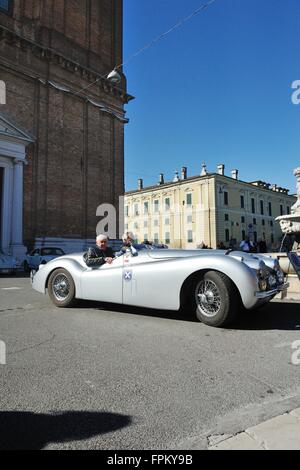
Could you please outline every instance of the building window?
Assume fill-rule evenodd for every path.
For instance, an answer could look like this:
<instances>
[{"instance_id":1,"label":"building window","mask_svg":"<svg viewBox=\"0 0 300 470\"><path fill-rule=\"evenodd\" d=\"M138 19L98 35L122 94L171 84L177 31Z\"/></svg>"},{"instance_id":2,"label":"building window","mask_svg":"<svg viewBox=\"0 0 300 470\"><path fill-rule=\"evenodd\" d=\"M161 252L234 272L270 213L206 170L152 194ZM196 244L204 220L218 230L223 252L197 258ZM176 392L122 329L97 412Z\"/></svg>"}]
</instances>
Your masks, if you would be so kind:
<instances>
[{"instance_id":1,"label":"building window","mask_svg":"<svg viewBox=\"0 0 300 470\"><path fill-rule=\"evenodd\" d=\"M191 206L192 204L192 194L190 193L191 194L187 194L186 197L186 204L187 206Z\"/></svg>"},{"instance_id":2,"label":"building window","mask_svg":"<svg viewBox=\"0 0 300 470\"><path fill-rule=\"evenodd\" d=\"M229 221L229 215L227 214L225 214L225 221Z\"/></svg>"},{"instance_id":3,"label":"building window","mask_svg":"<svg viewBox=\"0 0 300 470\"><path fill-rule=\"evenodd\" d=\"M187 222L188 224L192 223L192 215L188 215L187 218Z\"/></svg>"},{"instance_id":4,"label":"building window","mask_svg":"<svg viewBox=\"0 0 300 470\"><path fill-rule=\"evenodd\" d=\"M240 199L241 208L244 208L244 196L242 195L241 194Z\"/></svg>"},{"instance_id":5,"label":"building window","mask_svg":"<svg viewBox=\"0 0 300 470\"><path fill-rule=\"evenodd\" d=\"M144 234L144 241L148 241L148 234Z\"/></svg>"},{"instance_id":6,"label":"building window","mask_svg":"<svg viewBox=\"0 0 300 470\"><path fill-rule=\"evenodd\" d=\"M262 200L260 200L260 211L261 215L264 215L264 204Z\"/></svg>"},{"instance_id":7,"label":"building window","mask_svg":"<svg viewBox=\"0 0 300 470\"><path fill-rule=\"evenodd\" d=\"M12 0L0 0L0 11L8 13L10 13L12 8Z\"/></svg>"},{"instance_id":8,"label":"building window","mask_svg":"<svg viewBox=\"0 0 300 470\"><path fill-rule=\"evenodd\" d=\"M169 211L170 209L170 198L166 198L165 201L165 211Z\"/></svg>"},{"instance_id":9,"label":"building window","mask_svg":"<svg viewBox=\"0 0 300 470\"><path fill-rule=\"evenodd\" d=\"M254 236L254 242L257 243L257 233L255 230L253 234Z\"/></svg>"},{"instance_id":10,"label":"building window","mask_svg":"<svg viewBox=\"0 0 300 470\"><path fill-rule=\"evenodd\" d=\"M280 215L283 215L283 206L284 205L280 204Z\"/></svg>"},{"instance_id":11,"label":"building window","mask_svg":"<svg viewBox=\"0 0 300 470\"><path fill-rule=\"evenodd\" d=\"M144 214L148 214L149 212L149 203L148 202L144 202Z\"/></svg>"},{"instance_id":12,"label":"building window","mask_svg":"<svg viewBox=\"0 0 300 470\"><path fill-rule=\"evenodd\" d=\"M154 203L154 213L158 213L159 211L159 200L155 200Z\"/></svg>"},{"instance_id":13,"label":"building window","mask_svg":"<svg viewBox=\"0 0 300 470\"><path fill-rule=\"evenodd\" d=\"M193 241L193 232L192 230L188 230L187 235L187 239L188 243L192 243Z\"/></svg>"},{"instance_id":14,"label":"building window","mask_svg":"<svg viewBox=\"0 0 300 470\"><path fill-rule=\"evenodd\" d=\"M148 226L148 221L145 220L144 223L144 228L147 228Z\"/></svg>"},{"instance_id":15,"label":"building window","mask_svg":"<svg viewBox=\"0 0 300 470\"><path fill-rule=\"evenodd\" d=\"M271 220L270 222L270 226L273 227L273 221Z\"/></svg>"},{"instance_id":16,"label":"building window","mask_svg":"<svg viewBox=\"0 0 300 470\"><path fill-rule=\"evenodd\" d=\"M168 244L170 243L170 234L171 233L167 232L165 234L165 243Z\"/></svg>"},{"instance_id":17,"label":"building window","mask_svg":"<svg viewBox=\"0 0 300 470\"><path fill-rule=\"evenodd\" d=\"M159 243L159 240L158 233L155 233L154 236L154 243Z\"/></svg>"},{"instance_id":18,"label":"building window","mask_svg":"<svg viewBox=\"0 0 300 470\"><path fill-rule=\"evenodd\" d=\"M134 216L138 216L139 214L139 205L138 204L134 204Z\"/></svg>"},{"instance_id":19,"label":"building window","mask_svg":"<svg viewBox=\"0 0 300 470\"><path fill-rule=\"evenodd\" d=\"M262 225L265 226L265 221L266 220L262 219Z\"/></svg>"},{"instance_id":20,"label":"building window","mask_svg":"<svg viewBox=\"0 0 300 470\"><path fill-rule=\"evenodd\" d=\"M224 191L224 205L228 205L228 192L226 191Z\"/></svg>"},{"instance_id":21,"label":"building window","mask_svg":"<svg viewBox=\"0 0 300 470\"><path fill-rule=\"evenodd\" d=\"M165 225L170 225L170 219L169 218L165 218Z\"/></svg>"},{"instance_id":22,"label":"building window","mask_svg":"<svg viewBox=\"0 0 300 470\"><path fill-rule=\"evenodd\" d=\"M229 229L225 229L225 241L228 242L229 242L230 238Z\"/></svg>"},{"instance_id":23,"label":"building window","mask_svg":"<svg viewBox=\"0 0 300 470\"><path fill-rule=\"evenodd\" d=\"M243 216L241 216L241 223L245 223L245 217Z\"/></svg>"},{"instance_id":24,"label":"building window","mask_svg":"<svg viewBox=\"0 0 300 470\"><path fill-rule=\"evenodd\" d=\"M139 227L138 223L136 221L134 224L134 229L138 229Z\"/></svg>"},{"instance_id":25,"label":"building window","mask_svg":"<svg viewBox=\"0 0 300 470\"><path fill-rule=\"evenodd\" d=\"M268 215L271 216L272 216L272 205L270 201L268 204Z\"/></svg>"},{"instance_id":26,"label":"building window","mask_svg":"<svg viewBox=\"0 0 300 470\"><path fill-rule=\"evenodd\" d=\"M289 216L290 212L290 208L291 207L287 206L287 213Z\"/></svg>"},{"instance_id":27,"label":"building window","mask_svg":"<svg viewBox=\"0 0 300 470\"><path fill-rule=\"evenodd\" d=\"M244 240L246 238L246 234L245 230L242 230L242 239Z\"/></svg>"},{"instance_id":28,"label":"building window","mask_svg":"<svg viewBox=\"0 0 300 470\"><path fill-rule=\"evenodd\" d=\"M251 208L253 215L255 212L255 202L254 198L251 198Z\"/></svg>"},{"instance_id":29,"label":"building window","mask_svg":"<svg viewBox=\"0 0 300 470\"><path fill-rule=\"evenodd\" d=\"M274 243L274 236L275 235L271 234L271 243Z\"/></svg>"},{"instance_id":30,"label":"building window","mask_svg":"<svg viewBox=\"0 0 300 470\"><path fill-rule=\"evenodd\" d=\"M253 218L253 225L256 225L257 223L256 218Z\"/></svg>"},{"instance_id":31,"label":"building window","mask_svg":"<svg viewBox=\"0 0 300 470\"><path fill-rule=\"evenodd\" d=\"M156 228L159 224L157 219L155 219L154 221L154 225Z\"/></svg>"}]
</instances>

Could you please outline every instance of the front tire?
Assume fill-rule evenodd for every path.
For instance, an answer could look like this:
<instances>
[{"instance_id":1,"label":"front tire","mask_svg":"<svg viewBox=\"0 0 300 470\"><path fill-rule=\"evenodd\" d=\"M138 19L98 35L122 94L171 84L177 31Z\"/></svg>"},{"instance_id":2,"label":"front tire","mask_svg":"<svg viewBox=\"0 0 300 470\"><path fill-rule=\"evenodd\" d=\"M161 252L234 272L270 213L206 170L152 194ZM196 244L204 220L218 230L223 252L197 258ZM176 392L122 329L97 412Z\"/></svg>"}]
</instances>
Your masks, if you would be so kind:
<instances>
[{"instance_id":1,"label":"front tire","mask_svg":"<svg viewBox=\"0 0 300 470\"><path fill-rule=\"evenodd\" d=\"M60 268L52 272L49 278L48 286L48 290L49 296L53 303L58 307L70 307L76 304L75 294L75 285L72 276L66 269Z\"/></svg>"},{"instance_id":2,"label":"front tire","mask_svg":"<svg viewBox=\"0 0 300 470\"><path fill-rule=\"evenodd\" d=\"M207 271L196 284L194 293L196 306L196 315L199 320L207 325L217 327L225 326L232 322L235 318L240 304L239 300L240 300L239 294L235 286L229 278L224 273L213 271Z\"/></svg>"}]
</instances>

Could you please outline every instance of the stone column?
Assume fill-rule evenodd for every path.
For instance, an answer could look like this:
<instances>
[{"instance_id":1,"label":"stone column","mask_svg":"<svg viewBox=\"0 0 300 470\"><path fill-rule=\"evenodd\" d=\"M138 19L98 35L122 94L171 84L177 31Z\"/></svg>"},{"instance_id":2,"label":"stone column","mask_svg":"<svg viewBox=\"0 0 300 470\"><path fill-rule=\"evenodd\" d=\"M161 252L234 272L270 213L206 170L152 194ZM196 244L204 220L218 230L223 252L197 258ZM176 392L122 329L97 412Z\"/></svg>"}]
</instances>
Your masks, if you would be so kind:
<instances>
[{"instance_id":1,"label":"stone column","mask_svg":"<svg viewBox=\"0 0 300 470\"><path fill-rule=\"evenodd\" d=\"M12 213L12 241L11 245L12 249L12 255L19 257L24 257L26 250L23 244L23 168L24 160L16 158L14 159L13 180L13 190Z\"/></svg>"}]
</instances>

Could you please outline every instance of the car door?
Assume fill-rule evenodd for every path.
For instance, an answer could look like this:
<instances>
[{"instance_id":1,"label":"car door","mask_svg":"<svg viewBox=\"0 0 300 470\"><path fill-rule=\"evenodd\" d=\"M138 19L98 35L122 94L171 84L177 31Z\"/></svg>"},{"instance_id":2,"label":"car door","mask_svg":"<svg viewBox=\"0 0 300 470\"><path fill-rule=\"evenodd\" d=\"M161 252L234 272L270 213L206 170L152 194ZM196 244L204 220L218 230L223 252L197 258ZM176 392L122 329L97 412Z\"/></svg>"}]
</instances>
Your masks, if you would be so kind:
<instances>
[{"instance_id":1,"label":"car door","mask_svg":"<svg viewBox=\"0 0 300 470\"><path fill-rule=\"evenodd\" d=\"M84 299L107 302L122 303L122 281L123 259L123 255L113 260L112 264L108 264L106 263L99 267L88 267L82 272L81 279L81 284L82 298Z\"/></svg>"}]
</instances>

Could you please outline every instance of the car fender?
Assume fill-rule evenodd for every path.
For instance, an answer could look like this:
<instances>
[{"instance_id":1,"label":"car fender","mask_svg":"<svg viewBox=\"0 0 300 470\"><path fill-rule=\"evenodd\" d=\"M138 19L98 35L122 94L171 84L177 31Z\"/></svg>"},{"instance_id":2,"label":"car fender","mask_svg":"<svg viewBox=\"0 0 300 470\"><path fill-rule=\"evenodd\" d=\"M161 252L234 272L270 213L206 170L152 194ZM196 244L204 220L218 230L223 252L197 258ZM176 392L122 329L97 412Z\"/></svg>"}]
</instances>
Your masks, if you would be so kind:
<instances>
[{"instance_id":1,"label":"car fender","mask_svg":"<svg viewBox=\"0 0 300 470\"><path fill-rule=\"evenodd\" d=\"M186 286L188 279L196 275L199 271L206 272L211 270L225 274L233 283L236 287L240 294L242 302L245 308L250 309L256 304L257 300L255 293L258 289L257 277L254 270L247 266L243 261L224 256L221 257L217 256L212 256L205 260L206 257L201 257L200 261L197 262L197 258L189 258L191 271L182 284L182 289Z\"/></svg>"},{"instance_id":2,"label":"car fender","mask_svg":"<svg viewBox=\"0 0 300 470\"><path fill-rule=\"evenodd\" d=\"M32 287L39 292L46 294L48 285L49 278L52 272L57 269L60 268L66 269L72 277L75 285L75 294L76 298L81 298L81 276L82 272L86 269L77 261L73 259L64 257L65 258L60 257L52 260L45 264L40 265L38 271L32 277Z\"/></svg>"}]
</instances>

